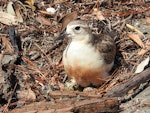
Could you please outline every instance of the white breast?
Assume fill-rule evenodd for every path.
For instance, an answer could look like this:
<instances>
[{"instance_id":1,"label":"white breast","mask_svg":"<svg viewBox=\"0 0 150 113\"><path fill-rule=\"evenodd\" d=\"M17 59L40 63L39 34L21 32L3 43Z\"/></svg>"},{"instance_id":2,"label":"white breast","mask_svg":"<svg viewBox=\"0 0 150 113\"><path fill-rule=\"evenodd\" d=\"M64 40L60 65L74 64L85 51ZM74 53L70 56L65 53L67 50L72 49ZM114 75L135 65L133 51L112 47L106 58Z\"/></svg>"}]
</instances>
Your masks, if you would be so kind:
<instances>
[{"instance_id":1,"label":"white breast","mask_svg":"<svg viewBox=\"0 0 150 113\"><path fill-rule=\"evenodd\" d=\"M89 44L85 43L81 41L72 41L67 47L64 52L63 55L63 60L64 66L69 65L72 67L76 66L88 68L103 68L104 62L104 61L99 52L95 50L95 48Z\"/></svg>"}]
</instances>

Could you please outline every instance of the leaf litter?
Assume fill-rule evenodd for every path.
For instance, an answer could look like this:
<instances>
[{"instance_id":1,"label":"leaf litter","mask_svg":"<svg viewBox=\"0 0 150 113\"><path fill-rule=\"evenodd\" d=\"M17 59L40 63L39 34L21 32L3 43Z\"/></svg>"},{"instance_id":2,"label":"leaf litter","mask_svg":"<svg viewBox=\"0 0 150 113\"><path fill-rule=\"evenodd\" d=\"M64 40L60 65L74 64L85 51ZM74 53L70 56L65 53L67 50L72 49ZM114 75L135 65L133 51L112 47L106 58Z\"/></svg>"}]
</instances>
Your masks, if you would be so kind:
<instances>
[{"instance_id":1,"label":"leaf litter","mask_svg":"<svg viewBox=\"0 0 150 113\"><path fill-rule=\"evenodd\" d=\"M115 64L112 70L111 76L109 76L107 81L100 87L89 92L85 92L85 93L81 91L77 93L78 96L74 99L84 99L89 97L94 98L99 96L102 97L114 88L119 84L123 84L128 80L135 76L134 73L137 69L143 71L150 66L148 60L144 60L150 55L150 37L149 33L146 29L142 31L138 28L139 26L144 28L144 25L149 26L150 3L146 1L138 1L133 4L128 0L123 1L115 0L115 2L106 1L88 0L90 1L81 0L73 1L69 0L49 1L49 2L42 0L43 1L38 0L36 1L32 0L20 1L11 1L12 3L2 0L0 8L4 9L0 13L0 27L1 51L2 51L10 56L14 54L18 56L12 59L12 63L10 59L10 61L4 64L2 59L4 58L5 54L0 53L2 54L1 61L1 77L3 81L1 85L2 89L0 99L5 100L2 102L0 111L9 111L17 109L16 105L17 106L23 107L23 105L32 103L34 101L38 102L43 101L57 102L59 100L67 99L72 102L71 93L67 92L61 93L65 89L63 81L66 76L63 67L61 59L62 59L62 53L67 44L67 39L56 42L52 40L64 31L68 23L73 20L77 18L83 19L88 22L90 27L94 33L103 33L108 30L113 30L118 33L114 37L117 47L117 52L116 57ZM11 43L10 38L8 32L11 26L14 25L15 31L14 37L18 37L17 40L18 51L16 51ZM138 88L139 87L130 89L133 95ZM50 10L50 13L47 8L53 8L56 10L54 12ZM60 96L66 93L65 98ZM136 24L137 20L139 23L137 28ZM20 104L23 97L24 101L20 105ZM144 19L146 23L145 23L140 19ZM140 66L142 62L147 62ZM18 6L13 8L12 5ZM75 91L72 93L77 94ZM125 96L128 96L126 92ZM59 98L55 98L56 95ZM26 111L29 112L28 108ZM7 12L8 8L10 10ZM21 42L18 41L19 38Z\"/></svg>"}]
</instances>

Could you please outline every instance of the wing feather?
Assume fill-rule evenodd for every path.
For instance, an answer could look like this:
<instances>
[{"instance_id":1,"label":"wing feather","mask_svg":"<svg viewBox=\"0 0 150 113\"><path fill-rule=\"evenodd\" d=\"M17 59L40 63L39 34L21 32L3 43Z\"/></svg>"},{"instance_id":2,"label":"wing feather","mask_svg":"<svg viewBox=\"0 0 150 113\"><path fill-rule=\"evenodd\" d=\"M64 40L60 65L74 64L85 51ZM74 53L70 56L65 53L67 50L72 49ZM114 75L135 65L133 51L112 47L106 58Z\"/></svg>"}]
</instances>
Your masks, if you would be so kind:
<instances>
[{"instance_id":1,"label":"wing feather","mask_svg":"<svg viewBox=\"0 0 150 113\"><path fill-rule=\"evenodd\" d=\"M113 38L112 38L108 35L100 34L102 35L93 35L93 37L90 42L93 43L91 44L97 48L95 49L99 51L99 52L103 57L106 64L109 64L113 62L115 57L116 51L116 46L114 41Z\"/></svg>"}]
</instances>

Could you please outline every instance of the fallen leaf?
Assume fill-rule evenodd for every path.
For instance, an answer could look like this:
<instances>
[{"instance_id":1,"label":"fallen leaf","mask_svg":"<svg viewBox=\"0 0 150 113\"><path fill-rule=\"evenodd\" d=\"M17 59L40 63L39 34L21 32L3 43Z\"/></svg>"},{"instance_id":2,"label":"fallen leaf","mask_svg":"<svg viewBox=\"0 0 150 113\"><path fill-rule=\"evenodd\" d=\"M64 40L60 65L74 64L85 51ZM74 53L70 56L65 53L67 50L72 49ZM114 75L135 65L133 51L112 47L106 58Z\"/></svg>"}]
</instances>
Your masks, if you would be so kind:
<instances>
[{"instance_id":1,"label":"fallen leaf","mask_svg":"<svg viewBox=\"0 0 150 113\"><path fill-rule=\"evenodd\" d=\"M136 70L135 73L139 73L143 71L146 65L148 65L150 58L149 56L138 65Z\"/></svg>"},{"instance_id":2,"label":"fallen leaf","mask_svg":"<svg viewBox=\"0 0 150 113\"><path fill-rule=\"evenodd\" d=\"M150 17L146 17L146 21L149 25L150 23Z\"/></svg>"},{"instance_id":3,"label":"fallen leaf","mask_svg":"<svg viewBox=\"0 0 150 113\"><path fill-rule=\"evenodd\" d=\"M0 22L7 25L18 25L18 21L17 17L5 12L1 12L0 10Z\"/></svg>"},{"instance_id":4,"label":"fallen leaf","mask_svg":"<svg viewBox=\"0 0 150 113\"><path fill-rule=\"evenodd\" d=\"M143 43L138 34L133 33L130 33L129 35L128 33L128 37L138 44L141 48L144 48L145 47Z\"/></svg>"},{"instance_id":5,"label":"fallen leaf","mask_svg":"<svg viewBox=\"0 0 150 113\"><path fill-rule=\"evenodd\" d=\"M32 101L36 99L36 96L34 92L29 88L30 89L19 91L17 91L17 96L20 100L21 99L28 101L31 101L32 99Z\"/></svg>"},{"instance_id":6,"label":"fallen leaf","mask_svg":"<svg viewBox=\"0 0 150 113\"><path fill-rule=\"evenodd\" d=\"M146 48L149 52L150 51L150 42L146 44Z\"/></svg>"},{"instance_id":7,"label":"fallen leaf","mask_svg":"<svg viewBox=\"0 0 150 113\"><path fill-rule=\"evenodd\" d=\"M62 18L60 19L62 20L58 21L62 23L62 27L61 34L66 28L67 24L77 18L77 12L75 11L66 15Z\"/></svg>"},{"instance_id":8,"label":"fallen leaf","mask_svg":"<svg viewBox=\"0 0 150 113\"><path fill-rule=\"evenodd\" d=\"M11 43L10 42L7 37L3 36L1 38L2 41L2 45L4 49L3 52L5 54L12 54L10 55L14 54L14 50Z\"/></svg>"},{"instance_id":9,"label":"fallen leaf","mask_svg":"<svg viewBox=\"0 0 150 113\"><path fill-rule=\"evenodd\" d=\"M18 22L23 23L23 18L21 14L20 15L20 11L19 7L16 7L16 10L15 10Z\"/></svg>"},{"instance_id":10,"label":"fallen leaf","mask_svg":"<svg viewBox=\"0 0 150 113\"><path fill-rule=\"evenodd\" d=\"M8 13L14 16L16 15L13 7L13 2L10 1L7 6L7 13Z\"/></svg>"},{"instance_id":11,"label":"fallen leaf","mask_svg":"<svg viewBox=\"0 0 150 113\"><path fill-rule=\"evenodd\" d=\"M15 9L13 7L13 2L9 2L7 6L7 13L8 13L16 17L17 22L23 23L23 19L20 13L19 8L16 4Z\"/></svg>"},{"instance_id":12,"label":"fallen leaf","mask_svg":"<svg viewBox=\"0 0 150 113\"><path fill-rule=\"evenodd\" d=\"M145 53L149 51L146 49L141 49L138 53L139 56L141 56L145 54Z\"/></svg>"},{"instance_id":13,"label":"fallen leaf","mask_svg":"<svg viewBox=\"0 0 150 113\"><path fill-rule=\"evenodd\" d=\"M39 14L37 18L36 16L36 20L40 23L44 25L51 25L51 23L49 19L47 19L44 17L40 15Z\"/></svg>"},{"instance_id":14,"label":"fallen leaf","mask_svg":"<svg viewBox=\"0 0 150 113\"><path fill-rule=\"evenodd\" d=\"M92 13L92 14L96 16L97 19L101 21L104 20L105 20L105 18L102 13L101 11L96 8L95 7Z\"/></svg>"},{"instance_id":15,"label":"fallen leaf","mask_svg":"<svg viewBox=\"0 0 150 113\"><path fill-rule=\"evenodd\" d=\"M150 41L148 44L147 42L145 48L142 48L138 53L138 55L141 55L139 56L143 55L149 51L150 51Z\"/></svg>"},{"instance_id":16,"label":"fallen leaf","mask_svg":"<svg viewBox=\"0 0 150 113\"><path fill-rule=\"evenodd\" d=\"M36 9L34 5L35 0L26 0L25 2L31 7L32 11L36 11L34 10Z\"/></svg>"},{"instance_id":17,"label":"fallen leaf","mask_svg":"<svg viewBox=\"0 0 150 113\"><path fill-rule=\"evenodd\" d=\"M143 39L145 37L143 33L133 26L128 24L126 24L127 27L133 31L137 32L140 36L142 36Z\"/></svg>"}]
</instances>

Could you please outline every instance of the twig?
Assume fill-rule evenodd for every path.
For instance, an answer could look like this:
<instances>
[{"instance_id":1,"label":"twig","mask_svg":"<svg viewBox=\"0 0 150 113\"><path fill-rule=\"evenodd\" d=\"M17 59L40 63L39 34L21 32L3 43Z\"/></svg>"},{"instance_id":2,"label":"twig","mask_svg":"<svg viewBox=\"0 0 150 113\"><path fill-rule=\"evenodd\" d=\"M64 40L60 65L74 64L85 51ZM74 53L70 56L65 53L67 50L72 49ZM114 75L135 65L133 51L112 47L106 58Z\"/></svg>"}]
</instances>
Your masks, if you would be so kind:
<instances>
[{"instance_id":1,"label":"twig","mask_svg":"<svg viewBox=\"0 0 150 113\"><path fill-rule=\"evenodd\" d=\"M35 46L38 47L39 50L45 55L53 69L55 68L55 65L52 59L46 55L46 53L40 48L38 44L34 43Z\"/></svg>"},{"instance_id":2,"label":"twig","mask_svg":"<svg viewBox=\"0 0 150 113\"><path fill-rule=\"evenodd\" d=\"M13 92L11 94L7 104L6 105L3 110L3 112L6 112L9 105L10 105L12 97L14 94L18 83L16 83L14 87Z\"/></svg>"}]
</instances>

